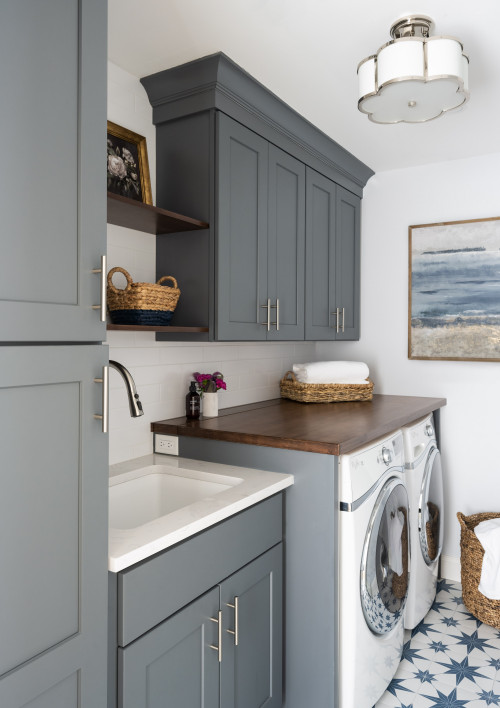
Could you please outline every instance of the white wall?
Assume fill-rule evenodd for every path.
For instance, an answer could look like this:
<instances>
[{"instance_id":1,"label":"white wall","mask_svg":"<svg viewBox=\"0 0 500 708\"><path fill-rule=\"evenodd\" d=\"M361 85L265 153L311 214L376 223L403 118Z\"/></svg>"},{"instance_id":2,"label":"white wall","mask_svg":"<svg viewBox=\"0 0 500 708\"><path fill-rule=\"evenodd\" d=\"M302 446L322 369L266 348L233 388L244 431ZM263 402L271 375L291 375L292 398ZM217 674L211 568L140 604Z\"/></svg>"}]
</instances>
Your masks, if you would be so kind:
<instances>
[{"instance_id":1,"label":"white wall","mask_svg":"<svg viewBox=\"0 0 500 708\"><path fill-rule=\"evenodd\" d=\"M500 466L498 442L500 435L500 363L428 361L416 361L407 359L408 291L408 225L496 216L500 215L499 184L500 153L487 156L377 174L369 181L364 193L362 219L361 338L357 343L318 344L318 358L366 360L369 365L377 393L445 397L449 403L442 411L442 450L445 478L445 527L444 564L451 564L459 558L459 529L456 512L500 511ZM444 568L444 577L453 577L457 573Z\"/></svg>"},{"instance_id":2,"label":"white wall","mask_svg":"<svg viewBox=\"0 0 500 708\"><path fill-rule=\"evenodd\" d=\"M174 343L156 342L154 333L122 332L109 331L110 358L119 361L129 369L134 378L145 413L143 417L135 419L130 418L124 386L118 373L112 369L110 373L110 464L147 454L152 451L151 422L185 414L185 398L193 372L222 371L229 390L219 393L220 408L279 397L279 380L295 361L307 361L315 358L315 343L241 343ZM155 195L155 130L152 124L152 111L145 92L138 79L110 62L108 68L108 119L146 137L148 149L153 195ZM155 236L108 224L108 267L121 266L128 270L134 281L155 282ZM119 288L123 286L118 275L113 281ZM166 275L175 275L175 266Z\"/></svg>"}]
</instances>

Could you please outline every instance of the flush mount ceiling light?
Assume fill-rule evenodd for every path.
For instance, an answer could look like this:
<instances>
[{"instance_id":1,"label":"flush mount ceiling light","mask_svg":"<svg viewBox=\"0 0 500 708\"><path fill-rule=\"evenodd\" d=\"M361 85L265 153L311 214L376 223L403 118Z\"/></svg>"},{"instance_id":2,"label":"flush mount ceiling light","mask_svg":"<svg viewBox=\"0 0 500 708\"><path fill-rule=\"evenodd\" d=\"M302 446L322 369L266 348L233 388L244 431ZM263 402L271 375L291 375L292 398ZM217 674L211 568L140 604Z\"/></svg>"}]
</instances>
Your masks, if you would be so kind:
<instances>
[{"instance_id":1,"label":"flush mount ceiling light","mask_svg":"<svg viewBox=\"0 0 500 708\"><path fill-rule=\"evenodd\" d=\"M412 123L429 121L465 103L469 99L468 82L468 57L464 54L461 42L455 38L446 36L429 36L434 25L431 18L423 15L411 15L399 19L390 27L390 34L393 39L381 47L376 54L365 58L358 66L359 95L358 106L360 111L366 113L373 122L385 124L403 122Z\"/></svg>"}]
</instances>

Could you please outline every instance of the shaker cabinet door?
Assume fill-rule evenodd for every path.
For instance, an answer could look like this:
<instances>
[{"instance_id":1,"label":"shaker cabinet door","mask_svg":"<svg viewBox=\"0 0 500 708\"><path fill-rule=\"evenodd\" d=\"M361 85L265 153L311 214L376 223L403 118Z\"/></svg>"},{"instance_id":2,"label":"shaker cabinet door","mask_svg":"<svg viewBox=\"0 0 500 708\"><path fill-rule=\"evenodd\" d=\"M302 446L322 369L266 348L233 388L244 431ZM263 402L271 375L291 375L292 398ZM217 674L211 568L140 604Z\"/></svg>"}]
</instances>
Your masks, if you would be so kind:
<instances>
[{"instance_id":1,"label":"shaker cabinet door","mask_svg":"<svg viewBox=\"0 0 500 708\"><path fill-rule=\"evenodd\" d=\"M217 219L218 227L216 263L216 331L218 340L265 340L267 328L259 323L266 320L264 305L267 297L268 262L267 257L268 162L268 142L222 113L217 113L217 146L216 187L218 210Z\"/></svg>"},{"instance_id":2,"label":"shaker cabinet door","mask_svg":"<svg viewBox=\"0 0 500 708\"><path fill-rule=\"evenodd\" d=\"M106 700L107 650L107 506L108 488L107 435L102 434L102 423L93 417L102 411L102 384L96 383L108 358L107 346L9 346L0 347L0 407L2 414L0 445L2 456L0 479L0 699L1 708L104 708Z\"/></svg>"},{"instance_id":3,"label":"shaker cabinet door","mask_svg":"<svg viewBox=\"0 0 500 708\"><path fill-rule=\"evenodd\" d=\"M101 255L105 253L106 225L105 129L106 123L106 3L98 0L2 0L0 31L0 67L3 109L0 113L0 133L3 137L2 160L6 168L0 196L0 211L2 215L0 273L0 341L102 341L105 337L105 324L100 321L100 312L91 308L100 303L100 275L91 272L101 266Z\"/></svg>"},{"instance_id":4,"label":"shaker cabinet door","mask_svg":"<svg viewBox=\"0 0 500 708\"><path fill-rule=\"evenodd\" d=\"M360 198L341 187L337 185L336 213L336 295L339 306L341 321L338 329L337 340L354 340L359 339L360 301L360 210L361 202Z\"/></svg>"},{"instance_id":5,"label":"shaker cabinet door","mask_svg":"<svg viewBox=\"0 0 500 708\"><path fill-rule=\"evenodd\" d=\"M224 639L223 644L223 660L221 664L221 708L262 708L282 708L282 648L283 596L282 579L283 547L281 542L221 583L221 606L223 614Z\"/></svg>"},{"instance_id":6,"label":"shaker cabinet door","mask_svg":"<svg viewBox=\"0 0 500 708\"><path fill-rule=\"evenodd\" d=\"M306 340L354 340L359 338L359 299L360 277L359 267L360 251L360 199L322 175L308 168L306 177Z\"/></svg>"},{"instance_id":7,"label":"shaker cabinet door","mask_svg":"<svg viewBox=\"0 0 500 708\"><path fill-rule=\"evenodd\" d=\"M218 647L218 626L211 618L218 618L219 600L219 587L211 590L125 648L118 649L118 708L165 708L169 706L177 708L219 708L219 671L218 650L211 647Z\"/></svg>"},{"instance_id":8,"label":"shaker cabinet door","mask_svg":"<svg viewBox=\"0 0 500 708\"><path fill-rule=\"evenodd\" d=\"M271 327L267 335L267 340L304 340L304 284L305 280L304 265L305 243L305 165L271 144L269 150L269 197L268 220L268 296L271 301Z\"/></svg>"}]
</instances>

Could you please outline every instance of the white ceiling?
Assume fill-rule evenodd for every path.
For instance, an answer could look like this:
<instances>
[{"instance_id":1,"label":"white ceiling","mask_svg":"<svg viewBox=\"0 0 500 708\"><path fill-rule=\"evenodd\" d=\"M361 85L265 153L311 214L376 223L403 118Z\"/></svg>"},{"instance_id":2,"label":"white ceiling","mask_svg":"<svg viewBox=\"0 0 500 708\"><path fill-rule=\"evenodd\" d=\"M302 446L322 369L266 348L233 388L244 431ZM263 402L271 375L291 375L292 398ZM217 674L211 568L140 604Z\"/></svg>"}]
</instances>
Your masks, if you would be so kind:
<instances>
[{"instance_id":1,"label":"white ceiling","mask_svg":"<svg viewBox=\"0 0 500 708\"><path fill-rule=\"evenodd\" d=\"M419 0L403 5L400 0L345 0L341 3L334 0L109 0L109 60L136 76L141 77L219 51L223 52L296 110L376 171L392 169L500 152L500 41L498 35L500 23L500 0ZM470 99L465 106L426 124L375 125L357 110L357 63L390 39L389 29L393 21L403 15L416 13L432 16L435 23L434 34L454 35L461 40L470 59Z\"/></svg>"}]
</instances>

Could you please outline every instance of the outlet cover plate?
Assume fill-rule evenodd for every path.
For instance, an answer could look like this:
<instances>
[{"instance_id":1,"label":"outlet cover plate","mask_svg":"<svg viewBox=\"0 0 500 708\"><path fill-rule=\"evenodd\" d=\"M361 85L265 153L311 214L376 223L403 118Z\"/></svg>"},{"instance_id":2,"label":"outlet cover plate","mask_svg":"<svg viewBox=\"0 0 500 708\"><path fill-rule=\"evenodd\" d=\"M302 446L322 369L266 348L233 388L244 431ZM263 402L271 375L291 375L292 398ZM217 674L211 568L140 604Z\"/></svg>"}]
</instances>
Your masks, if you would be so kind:
<instances>
[{"instance_id":1,"label":"outlet cover plate","mask_svg":"<svg viewBox=\"0 0 500 708\"><path fill-rule=\"evenodd\" d=\"M156 453L172 455L179 455L179 440L178 436L173 436L155 433L154 438L154 452Z\"/></svg>"}]
</instances>

